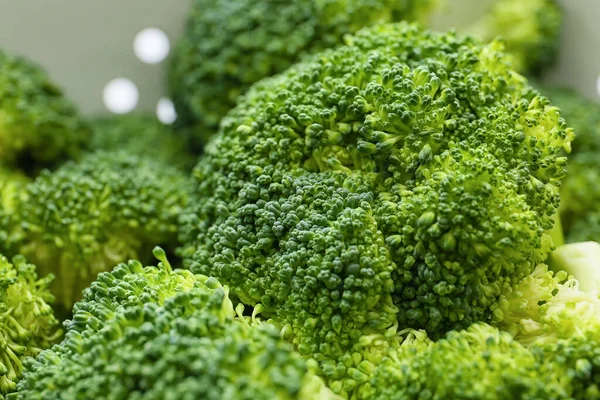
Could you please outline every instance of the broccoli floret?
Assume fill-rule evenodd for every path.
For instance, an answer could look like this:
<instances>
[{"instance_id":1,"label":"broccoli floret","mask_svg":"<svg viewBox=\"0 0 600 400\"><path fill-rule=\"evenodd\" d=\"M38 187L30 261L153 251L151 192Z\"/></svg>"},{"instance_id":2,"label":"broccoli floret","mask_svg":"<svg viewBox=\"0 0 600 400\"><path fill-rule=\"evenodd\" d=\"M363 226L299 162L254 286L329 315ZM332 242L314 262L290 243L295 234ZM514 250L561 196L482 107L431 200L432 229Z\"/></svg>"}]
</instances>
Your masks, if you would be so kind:
<instances>
[{"instance_id":1,"label":"broccoli floret","mask_svg":"<svg viewBox=\"0 0 600 400\"><path fill-rule=\"evenodd\" d=\"M23 256L15 256L11 262L1 254L0 256L0 398L16 389L16 383L21 378L23 371L23 362L27 357L35 356L55 343L61 336L58 320L54 316L53 311L50 305L53 301L53 297L47 288L54 277L50 275L43 278L38 278L35 266L28 263Z\"/></svg>"},{"instance_id":2,"label":"broccoli floret","mask_svg":"<svg viewBox=\"0 0 600 400\"><path fill-rule=\"evenodd\" d=\"M561 197L560 212L567 242L574 243L590 240L595 241L600 241L600 188L600 158L598 154L600 150L600 106L595 102L585 99L572 90L561 88L541 86L541 91L556 105L561 108L561 112L567 123L575 129L576 139L573 143L573 150L568 163L568 173L561 189Z\"/></svg>"},{"instance_id":3,"label":"broccoli floret","mask_svg":"<svg viewBox=\"0 0 600 400\"><path fill-rule=\"evenodd\" d=\"M535 84L543 94L550 99L552 103L561 109L561 114L567 122L575 131L576 137L572 144L572 154L576 154L589 151L594 152L600 151L600 105L592 100L587 99L580 95L575 91L567 88Z\"/></svg>"},{"instance_id":4,"label":"broccoli floret","mask_svg":"<svg viewBox=\"0 0 600 400\"><path fill-rule=\"evenodd\" d=\"M361 383L346 374L358 361L347 354L362 354L361 359L380 356L364 348L360 337L377 337L395 348L397 339L387 333L397 328L425 328L433 338L489 318L503 289L523 279L546 256L550 246L544 230L551 229L559 200L556 190L565 173L566 160L560 152L568 148L573 135L555 107L528 86L524 78L513 72L497 41L487 45L450 33L435 33L402 23L366 28L338 49L328 50L254 86L222 122L220 133L210 142L194 173L197 198L182 218L182 255L193 272L215 276L231 287L233 294L247 304L262 306L265 313L290 333L299 351L322 361L323 373L330 381L344 380L343 391L349 395Z\"/></svg>"},{"instance_id":5,"label":"broccoli floret","mask_svg":"<svg viewBox=\"0 0 600 400\"><path fill-rule=\"evenodd\" d=\"M484 323L475 323L466 330L450 332L446 338L434 343L421 338L403 344L399 352L385 359L375 370L365 397L372 400L412 399L416 400L427 399L497 400L502 399L568 399L568 393L562 385L561 377L555 374L553 369L541 365L533 353L513 339L511 335Z\"/></svg>"},{"instance_id":6,"label":"broccoli floret","mask_svg":"<svg viewBox=\"0 0 600 400\"><path fill-rule=\"evenodd\" d=\"M40 67L28 60L0 51L0 163L6 166L17 167L30 173L36 173L40 168L54 167L67 159L78 157L90 138L90 129L79 117L75 108L64 96L62 92L48 77Z\"/></svg>"},{"instance_id":7,"label":"broccoli floret","mask_svg":"<svg viewBox=\"0 0 600 400\"><path fill-rule=\"evenodd\" d=\"M547 266L541 265L519 285L508 292L499 303L501 310L497 315L501 321L498 326L510 332L516 340L533 351L541 366L551 366L564 380L562 384L571 399L600 399L600 299L598 295L597 277L600 270L600 261L597 244L582 244L577 246L569 245L556 250L561 255L557 258L553 257L554 267L567 269L557 272L549 271ZM576 275L570 277L566 271Z\"/></svg>"},{"instance_id":8,"label":"broccoli floret","mask_svg":"<svg viewBox=\"0 0 600 400\"><path fill-rule=\"evenodd\" d=\"M201 145L208 136L215 132L221 119L235 104L237 98L247 90L249 86L263 78L283 71L307 54L317 52L341 43L345 35L378 22L424 19L435 6L438 0L331 0L321 1L303 0L281 1L255 0L194 0L184 34L174 51L169 70L169 89L177 110L179 124L198 127L194 134Z\"/></svg>"},{"instance_id":9,"label":"broccoli floret","mask_svg":"<svg viewBox=\"0 0 600 400\"><path fill-rule=\"evenodd\" d=\"M490 41L501 35L505 42L507 52L512 55L514 68L519 72L534 75L539 75L556 61L558 50L563 18L562 11L556 0L496 0L490 10L474 24L468 27L465 31L476 36L485 41Z\"/></svg>"},{"instance_id":10,"label":"broccoli floret","mask_svg":"<svg viewBox=\"0 0 600 400\"><path fill-rule=\"evenodd\" d=\"M52 287L59 303L68 309L80 298L82 289L95 279L99 272L106 271L119 262L141 257L155 245L160 244L172 249L177 243L177 218L188 201L187 179L184 174L173 167L165 166L148 159L118 152L100 152L86 156L80 163L69 162L54 172L46 171L26 187L18 200L11 218L9 233L17 243L14 251L24 254L37 265L42 273L54 273L57 278Z\"/></svg>"},{"instance_id":11,"label":"broccoli floret","mask_svg":"<svg viewBox=\"0 0 600 400\"><path fill-rule=\"evenodd\" d=\"M587 217L595 213L600 213L600 153L593 151L585 151L577 154L569 158L568 167L568 175L564 181L560 191L561 195L560 212L561 218L566 235L567 242L572 243L577 242L578 237L585 232L579 232L575 226L585 222ZM586 229L585 235L593 234L588 240L600 240L600 232L594 232L592 223L591 229Z\"/></svg>"},{"instance_id":12,"label":"broccoli floret","mask_svg":"<svg viewBox=\"0 0 600 400\"><path fill-rule=\"evenodd\" d=\"M160 399L322 399L335 399L333 395L310 370L311 366L280 339L278 330L269 324L238 315L242 310L236 309L228 297L228 290L212 278L192 275L189 271L173 271L159 248L155 254L164 261L157 267L142 267L138 260L120 265L111 273L103 273L85 294L83 301L75 306L73 322L67 322L68 331L65 340L29 363L15 399Z\"/></svg>"},{"instance_id":13,"label":"broccoli floret","mask_svg":"<svg viewBox=\"0 0 600 400\"><path fill-rule=\"evenodd\" d=\"M188 137L175 132L168 126L160 122L155 116L149 115L126 114L115 116L98 118L90 122L94 133L91 143L91 147L96 150L113 151L122 150L134 155L142 156L190 171L197 159L188 150Z\"/></svg>"}]
</instances>

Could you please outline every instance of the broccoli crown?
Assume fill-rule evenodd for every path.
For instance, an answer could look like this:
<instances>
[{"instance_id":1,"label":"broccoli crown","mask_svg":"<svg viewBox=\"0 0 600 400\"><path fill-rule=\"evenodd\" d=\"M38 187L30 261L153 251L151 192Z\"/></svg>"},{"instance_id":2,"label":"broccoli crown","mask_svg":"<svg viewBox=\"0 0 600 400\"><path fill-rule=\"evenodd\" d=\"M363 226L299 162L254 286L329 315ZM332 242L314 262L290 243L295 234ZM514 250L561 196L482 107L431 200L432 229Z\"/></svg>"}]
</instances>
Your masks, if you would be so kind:
<instances>
[{"instance_id":1,"label":"broccoli crown","mask_svg":"<svg viewBox=\"0 0 600 400\"><path fill-rule=\"evenodd\" d=\"M487 400L510 399L563 399L570 398L564 387L560 376L555 374L553 369L540 364L534 353L514 340L511 335L487 324L479 322L462 331L452 331L445 338L434 343L421 339L412 340L402 345L399 354L386 358L376 369L372 377L367 398L377 400L386 400L456 399Z\"/></svg>"},{"instance_id":2,"label":"broccoli crown","mask_svg":"<svg viewBox=\"0 0 600 400\"><path fill-rule=\"evenodd\" d=\"M54 277L50 276L39 279L34 265L30 264L21 256L14 257L11 264L6 257L0 255L0 398L16 389L16 382L20 379L23 372L23 361L28 357L37 355L41 350L49 347L62 335L58 327L58 320L54 317L52 309L49 304L53 302L53 297L47 288Z\"/></svg>"},{"instance_id":3,"label":"broccoli crown","mask_svg":"<svg viewBox=\"0 0 600 400\"><path fill-rule=\"evenodd\" d=\"M55 274L57 278L53 287L58 300L68 309L80 298L82 289L95 279L99 272L108 270L117 263L132 258L139 258L155 245L176 246L177 217L187 202L187 180L183 173L176 169L145 158L118 152L99 152L89 155L79 163L69 162L54 172L46 171L26 187L18 200L11 220L10 235L14 238L16 251L25 255L39 266L41 272Z\"/></svg>"},{"instance_id":4,"label":"broccoli crown","mask_svg":"<svg viewBox=\"0 0 600 400\"><path fill-rule=\"evenodd\" d=\"M29 172L34 172L43 167L53 167L66 159L77 157L90 139L90 129L78 116L75 108L64 96L62 92L48 77L40 67L25 59L13 56L0 51L0 160L3 165L16 166Z\"/></svg>"},{"instance_id":5,"label":"broccoli crown","mask_svg":"<svg viewBox=\"0 0 600 400\"><path fill-rule=\"evenodd\" d=\"M563 18L562 11L556 0L500 0L494 2L492 8L478 21L472 26L467 28L467 32L471 33L485 41L490 41L501 35L506 44L506 49L513 57L514 66L517 71L533 75L538 75L554 63L557 57Z\"/></svg>"},{"instance_id":6,"label":"broccoli crown","mask_svg":"<svg viewBox=\"0 0 600 400\"><path fill-rule=\"evenodd\" d=\"M573 137L556 108L527 85L525 79L513 72L498 43L486 44L450 33L433 33L405 23L368 28L348 39L349 45L314 56L282 74L256 84L222 122L220 131L195 169L197 199L181 219L183 248L179 251L193 272L213 275L232 288L232 293L245 303L264 306L264 312L293 334L299 350L320 360L329 358L346 360L322 371L331 380L345 379L357 360L344 354L365 354L361 336L386 338L395 326L427 329L432 338L489 317L502 290L530 273L547 249L544 231L552 226L559 198L555 191L565 173L566 159L560 154ZM349 379L344 389L352 390L358 379Z\"/></svg>"},{"instance_id":7,"label":"broccoli crown","mask_svg":"<svg viewBox=\"0 0 600 400\"><path fill-rule=\"evenodd\" d=\"M247 90L250 85L265 77L281 72L299 60L303 55L325 49L341 43L345 35L375 23L419 19L429 14L438 0L332 0L320 1L304 0L282 1L250 0L194 0L184 35L176 47L169 70L169 88L177 110L179 121L186 125L199 125L198 134L201 139L216 131L220 120L235 104L237 98Z\"/></svg>"},{"instance_id":8,"label":"broccoli crown","mask_svg":"<svg viewBox=\"0 0 600 400\"><path fill-rule=\"evenodd\" d=\"M91 147L96 150L113 151L123 150L129 153L147 157L170 165L174 165L186 170L191 170L196 160L188 151L187 137L182 137L179 133L175 133L170 127L160 122L155 116L149 115L126 114L107 117L97 118L90 123L94 132Z\"/></svg>"},{"instance_id":9,"label":"broccoli crown","mask_svg":"<svg viewBox=\"0 0 600 400\"><path fill-rule=\"evenodd\" d=\"M44 352L35 361L31 359L15 399L197 399L325 399L334 397L310 371L309 366L291 347L280 339L278 329L266 323L250 323L249 317L238 317L226 289L213 278L195 276L187 271L172 271L161 250L158 254L164 261L157 267L143 267L136 261L120 265L111 273L100 274L99 280L87 290L83 302L76 304L73 323L66 323L69 329L63 342Z\"/></svg>"}]
</instances>

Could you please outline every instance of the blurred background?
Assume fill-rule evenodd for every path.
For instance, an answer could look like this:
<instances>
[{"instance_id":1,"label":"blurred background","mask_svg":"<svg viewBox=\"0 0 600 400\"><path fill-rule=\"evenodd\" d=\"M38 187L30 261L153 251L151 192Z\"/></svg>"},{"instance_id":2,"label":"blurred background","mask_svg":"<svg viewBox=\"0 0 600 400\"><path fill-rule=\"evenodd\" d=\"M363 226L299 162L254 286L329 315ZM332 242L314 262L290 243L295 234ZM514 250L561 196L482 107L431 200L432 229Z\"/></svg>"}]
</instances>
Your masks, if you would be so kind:
<instances>
[{"instance_id":1,"label":"blurred background","mask_svg":"<svg viewBox=\"0 0 600 400\"><path fill-rule=\"evenodd\" d=\"M176 118L172 105L167 97L164 77L166 64L171 46L182 32L185 15L190 4L189 0L166 1L162 0L114 0L92 1L68 0L30 0L26 1L0 0L0 47L33 59L44 66L53 78L61 84L71 99L88 115L98 115L136 111L157 112L160 120L168 124ZM600 14L600 0L562 0L561 4L566 12L559 61L543 78L548 82L571 86L590 99L600 100L600 26L597 21ZM433 24L438 29L464 26L478 18L491 4L492 0L449 0L447 7L434 17Z\"/></svg>"}]
</instances>

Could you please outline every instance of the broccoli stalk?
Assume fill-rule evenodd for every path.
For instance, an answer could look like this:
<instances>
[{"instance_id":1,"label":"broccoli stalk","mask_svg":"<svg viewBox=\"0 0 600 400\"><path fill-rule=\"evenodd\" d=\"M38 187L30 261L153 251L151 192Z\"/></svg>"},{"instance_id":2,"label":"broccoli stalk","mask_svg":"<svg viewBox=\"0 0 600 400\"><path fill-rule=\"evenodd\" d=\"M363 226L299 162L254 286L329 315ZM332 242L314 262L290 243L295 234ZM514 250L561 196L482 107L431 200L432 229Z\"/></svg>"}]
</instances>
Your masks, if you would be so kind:
<instances>
[{"instance_id":1,"label":"broccoli stalk","mask_svg":"<svg viewBox=\"0 0 600 400\"><path fill-rule=\"evenodd\" d=\"M584 242L565 245L560 247L553 252L550 259L550 265L554 271L565 271L576 278L579 283L579 289L585 292L600 292L600 244L596 242Z\"/></svg>"}]
</instances>

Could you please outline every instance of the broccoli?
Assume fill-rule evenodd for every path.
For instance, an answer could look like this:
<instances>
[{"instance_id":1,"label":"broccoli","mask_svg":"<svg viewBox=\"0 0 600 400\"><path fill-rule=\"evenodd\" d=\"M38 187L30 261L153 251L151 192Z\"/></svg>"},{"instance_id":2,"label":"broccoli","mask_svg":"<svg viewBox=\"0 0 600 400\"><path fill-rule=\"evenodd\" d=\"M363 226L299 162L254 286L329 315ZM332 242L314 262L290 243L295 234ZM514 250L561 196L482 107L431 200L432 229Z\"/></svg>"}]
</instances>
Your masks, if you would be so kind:
<instances>
[{"instance_id":1,"label":"broccoli","mask_svg":"<svg viewBox=\"0 0 600 400\"><path fill-rule=\"evenodd\" d=\"M122 150L135 155L148 157L163 163L176 166L186 170L191 170L196 160L188 151L187 138L175 132L169 127L160 122L155 116L147 115L126 114L116 116L97 118L90 122L94 133L91 143L91 147L96 150L113 151Z\"/></svg>"},{"instance_id":2,"label":"broccoli","mask_svg":"<svg viewBox=\"0 0 600 400\"><path fill-rule=\"evenodd\" d=\"M546 230L551 229L559 200L556 190L565 174L566 159L561 152L568 149L573 135L555 107L512 70L499 42L487 44L451 33L434 33L406 23L374 26L346 39L348 45L313 56L282 74L256 84L223 120L219 134L209 143L195 170L195 199L181 218L181 255L192 272L218 277L243 303L261 307L264 315L273 319L301 352L318 360L329 383L341 382L335 392L349 396L369 379L348 376L362 360L380 360L379 350L399 345L395 329L424 328L434 340L452 329L463 329L478 321L490 319L502 292L528 275L553 247Z\"/></svg>"},{"instance_id":3,"label":"broccoli","mask_svg":"<svg viewBox=\"0 0 600 400\"><path fill-rule=\"evenodd\" d=\"M399 351L387 358L375 369L364 397L375 400L401 399L408 400L433 399L488 400L505 399L569 399L563 380L550 365L542 366L534 353L513 339L510 334L482 322L471 325L467 330L449 332L446 338L434 343L428 340L423 332L412 333L415 337L403 344Z\"/></svg>"},{"instance_id":4,"label":"broccoli","mask_svg":"<svg viewBox=\"0 0 600 400\"><path fill-rule=\"evenodd\" d=\"M282 1L254 0L195 0L190 11L183 37L175 48L169 70L169 90L178 114L177 124L184 126L196 126L194 134L200 145L217 129L220 120L235 104L237 98L247 90L249 86L263 78L283 71L307 54L317 52L341 43L345 35L377 22L424 19L437 4L437 0L332 0L320 1L304 0Z\"/></svg>"},{"instance_id":5,"label":"broccoli","mask_svg":"<svg viewBox=\"0 0 600 400\"><path fill-rule=\"evenodd\" d=\"M43 278L38 278L35 266L27 262L23 256L15 256L11 262L4 256L0 254L0 398L16 389L16 383L21 377L23 370L23 361L28 357L37 355L42 350L49 347L61 337L58 321L54 316L50 305L54 299L47 287L54 278L50 275Z\"/></svg>"},{"instance_id":6,"label":"broccoli","mask_svg":"<svg viewBox=\"0 0 600 400\"><path fill-rule=\"evenodd\" d=\"M573 150L568 165L568 173L561 189L560 213L567 242L574 243L590 240L600 241L600 189L598 185L600 181L600 158L598 154L600 150L600 106L596 103L581 96L572 90L564 88L540 85L540 90L556 105L561 108L561 113L574 130L577 137L573 144Z\"/></svg>"},{"instance_id":7,"label":"broccoli","mask_svg":"<svg viewBox=\"0 0 600 400\"><path fill-rule=\"evenodd\" d=\"M61 90L52 82L41 68L28 60L0 51L0 163L11 168L19 168L31 174L47 167L54 167L65 160L78 157L86 147L91 133L86 123L78 116L75 108L64 96Z\"/></svg>"},{"instance_id":8,"label":"broccoli","mask_svg":"<svg viewBox=\"0 0 600 400\"><path fill-rule=\"evenodd\" d=\"M52 288L59 304L68 309L80 298L81 292L100 272L108 270L117 263L132 258L139 258L157 243L173 249L177 243L177 217L188 201L187 179L183 173L176 169L144 158L119 152L98 152L87 156L79 163L69 162L54 172L45 171L23 190L16 202L7 230L13 239L12 252L23 254L38 266L42 273L54 273L57 278Z\"/></svg>"},{"instance_id":9,"label":"broccoli","mask_svg":"<svg viewBox=\"0 0 600 400\"><path fill-rule=\"evenodd\" d=\"M0 247L6 250L12 248L12 242L14 239L9 231L9 226L13 212L19 195L23 190L25 186L30 180L27 176L17 170L6 169L0 166Z\"/></svg>"},{"instance_id":10,"label":"broccoli","mask_svg":"<svg viewBox=\"0 0 600 400\"><path fill-rule=\"evenodd\" d=\"M335 399L333 395L310 370L311 366L282 341L277 330L273 326L236 314L243 311L228 298L228 290L211 277L195 276L186 270L173 271L162 250L156 248L155 253L162 261L157 267L144 267L137 261L119 265L112 273L102 273L86 292L83 301L75 306L73 322L67 322L68 331L63 342L44 352L35 360L28 363L26 372L13 399L186 399Z\"/></svg>"},{"instance_id":11,"label":"broccoli","mask_svg":"<svg viewBox=\"0 0 600 400\"><path fill-rule=\"evenodd\" d=\"M546 85L540 85L536 83L535 85L544 95L550 99L552 103L561 109L561 113L568 123L575 130L576 138L572 144L572 154L576 154L591 151L595 152L600 151L600 105L593 101L585 98L572 89L561 87Z\"/></svg>"},{"instance_id":12,"label":"broccoli","mask_svg":"<svg viewBox=\"0 0 600 400\"><path fill-rule=\"evenodd\" d=\"M556 271L550 271L546 265L539 265L534 272L517 286L503 295L498 315L499 327L511 333L518 342L531 349L541 366L551 366L565 381L561 384L569 394L569 399L600 399L600 299L598 295L598 284L600 273L600 246L596 242L576 245L567 245L556 250L557 256L553 255L552 260Z\"/></svg>"},{"instance_id":13,"label":"broccoli","mask_svg":"<svg viewBox=\"0 0 600 400\"><path fill-rule=\"evenodd\" d=\"M507 52L513 56L513 65L517 71L532 75L539 75L556 61L558 50L563 18L562 11L556 0L497 0L486 14L472 25L463 30L485 41L489 41L499 36L505 40Z\"/></svg>"}]
</instances>

